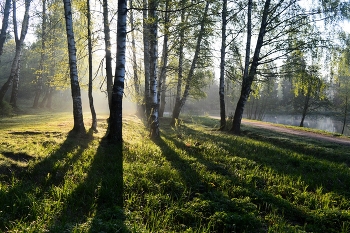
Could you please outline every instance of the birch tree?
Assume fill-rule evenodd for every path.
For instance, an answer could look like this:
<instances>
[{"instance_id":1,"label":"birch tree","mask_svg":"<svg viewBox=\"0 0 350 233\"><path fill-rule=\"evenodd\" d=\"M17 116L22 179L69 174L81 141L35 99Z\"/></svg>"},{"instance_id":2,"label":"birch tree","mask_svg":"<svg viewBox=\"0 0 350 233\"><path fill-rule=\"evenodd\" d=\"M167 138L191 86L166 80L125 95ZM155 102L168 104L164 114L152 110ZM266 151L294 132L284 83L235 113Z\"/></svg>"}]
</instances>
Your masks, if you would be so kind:
<instances>
[{"instance_id":1,"label":"birch tree","mask_svg":"<svg viewBox=\"0 0 350 233\"><path fill-rule=\"evenodd\" d=\"M108 103L110 107L112 96L113 83L112 62L111 46L110 35L110 26L108 10L108 0L103 0L103 18L104 32L105 52L106 76L107 89Z\"/></svg>"},{"instance_id":2,"label":"birch tree","mask_svg":"<svg viewBox=\"0 0 350 233\"><path fill-rule=\"evenodd\" d=\"M251 91L251 86L259 63L260 57L260 51L263 45L265 33L266 33L267 22L267 18L269 13L270 7L270 0L266 0L264 5L262 19L257 41L252 62L248 73L247 66L247 61L249 61L249 56L250 46L250 37L249 33L247 33L246 56L245 70L245 75L243 75L241 94L239 99L237 105L234 116L231 130L236 134L240 134L240 130L241 122L245 105L248 99L249 95ZM250 24L247 24L248 30L249 31ZM249 21L249 16L248 19Z\"/></svg>"},{"instance_id":3,"label":"birch tree","mask_svg":"<svg viewBox=\"0 0 350 233\"><path fill-rule=\"evenodd\" d=\"M136 42L135 30L136 31L134 20L135 21L134 17L134 13L131 9L129 14L130 16L131 37L132 59L133 79L137 108L137 115L140 117L144 117L143 109L143 105L142 105L140 100L141 94L140 77L138 69L137 59ZM129 0L129 5L132 10L133 7L133 0Z\"/></svg>"},{"instance_id":4,"label":"birch tree","mask_svg":"<svg viewBox=\"0 0 350 233\"><path fill-rule=\"evenodd\" d=\"M45 73L44 68L46 44L46 38L47 40L46 33L46 26L47 22L46 19L47 18L46 11L46 0L42 0L42 18L41 37L41 45L40 58L39 71L38 69L39 74L36 80L35 79L36 85L36 90L34 99L33 108L38 108L39 104L39 99L42 92L43 86L44 75Z\"/></svg>"},{"instance_id":5,"label":"birch tree","mask_svg":"<svg viewBox=\"0 0 350 233\"><path fill-rule=\"evenodd\" d=\"M150 34L149 30L148 19L148 4L147 0L143 0L143 35L144 55L144 84L145 88L144 95L144 101L146 117L149 117L151 113L151 109L150 104L151 100L150 93L150 78L151 80L150 73L150 57L149 38Z\"/></svg>"},{"instance_id":6,"label":"birch tree","mask_svg":"<svg viewBox=\"0 0 350 233\"><path fill-rule=\"evenodd\" d=\"M221 40L220 69L219 92L220 104L220 129L224 129L226 125L226 119L225 98L225 65L226 45L226 37L227 13L227 0L223 0L222 7L222 17L221 38L222 42Z\"/></svg>"},{"instance_id":7,"label":"birch tree","mask_svg":"<svg viewBox=\"0 0 350 233\"><path fill-rule=\"evenodd\" d=\"M182 59L179 58L179 74L181 70L181 76L179 75L178 79L179 79L178 83L176 100L175 105L173 109L171 125L175 125L177 120L179 117L181 110L185 103L190 92L191 84L194 74L199 56L201 49L202 41L205 31L206 19L207 21L209 7L210 3L209 1L206 1L205 8L203 14L203 18L202 18L200 23L200 27L195 47L195 51L193 57L189 71L187 76L183 94L182 94L180 98L178 95L181 90L181 83L179 86L179 82L183 82L181 81L182 77ZM180 52L180 57L181 55L181 50Z\"/></svg>"},{"instance_id":8,"label":"birch tree","mask_svg":"<svg viewBox=\"0 0 350 233\"><path fill-rule=\"evenodd\" d=\"M246 45L245 67L244 65L245 74L242 83L240 95L235 111L233 119L231 131L235 134L240 134L241 121L246 103L252 90L252 85L256 80L256 76L259 70L258 67L264 64L268 64L280 58L284 58L293 51L308 48L313 48L322 45L323 41L317 36L313 30L309 30L310 23L316 23L309 20L311 15L321 14L317 11L308 12L300 6L298 1L294 0L284 1L286 0L276 0L278 1L265 0L261 10L257 9L252 17L255 20L253 25L259 25L258 29L254 26L253 35L256 29L257 39L255 43L252 55L248 54L247 46ZM297 40L299 43L292 44L296 37L301 36L307 39ZM249 63L247 63L247 59L249 59ZM246 69L248 64L248 72ZM247 26L249 29L249 22Z\"/></svg>"},{"instance_id":9,"label":"birch tree","mask_svg":"<svg viewBox=\"0 0 350 233\"><path fill-rule=\"evenodd\" d=\"M125 70L126 41L126 29L127 25L126 21L127 15L127 0L118 0L117 38L117 43L116 66L114 83L113 85L112 100L110 108L109 127L108 139L112 142L117 144L122 143L122 103L124 90Z\"/></svg>"},{"instance_id":10,"label":"birch tree","mask_svg":"<svg viewBox=\"0 0 350 233\"><path fill-rule=\"evenodd\" d=\"M16 6L16 2L17 1L13 0L13 15L14 33L15 37L16 49L15 55L11 66L11 70L10 75L7 81L5 82L0 90L0 104L3 100L5 95L12 83L17 74L18 76L19 74L19 65L25 38L28 30L29 24L29 10L31 2L31 0L25 0L25 10L23 19L22 24L20 36L18 35L17 22L16 12L17 10ZM18 91L18 85L17 83L14 92ZM15 101L14 104L16 105Z\"/></svg>"},{"instance_id":11,"label":"birch tree","mask_svg":"<svg viewBox=\"0 0 350 233\"><path fill-rule=\"evenodd\" d=\"M87 10L86 8L87 24L87 29L88 49L88 74L89 78L88 91L89 105L91 113L92 119L92 123L91 128L94 132L98 132L97 129L97 121L96 112L94 106L93 96L92 93L93 80L92 78L93 74L92 65L93 67L92 58L92 39L91 26L92 28L91 21L90 1L91 0L87 0L86 2Z\"/></svg>"},{"instance_id":12,"label":"birch tree","mask_svg":"<svg viewBox=\"0 0 350 233\"><path fill-rule=\"evenodd\" d=\"M151 23L149 26L149 30L150 60L150 103L151 110L149 118L150 132L150 136L152 139L156 139L160 137L159 128L159 110L157 78L158 72L157 74L158 48L157 38L158 32L158 25L157 10L158 0L150 0L149 5L149 16Z\"/></svg>"},{"instance_id":13,"label":"birch tree","mask_svg":"<svg viewBox=\"0 0 350 233\"><path fill-rule=\"evenodd\" d=\"M0 59L3 52L3 48L6 38L7 31L8 27L9 19L11 4L11 0L7 0L5 1L4 10L2 24L0 35Z\"/></svg>"},{"instance_id":14,"label":"birch tree","mask_svg":"<svg viewBox=\"0 0 350 233\"><path fill-rule=\"evenodd\" d=\"M63 0L64 5L65 21L66 27L67 41L69 57L70 81L71 87L71 91L73 103L73 108L74 126L72 132L76 133L81 135L86 133L83 119L82 106L80 87L79 83L77 65L76 48L75 44L73 27L72 12L71 4L70 0Z\"/></svg>"},{"instance_id":15,"label":"birch tree","mask_svg":"<svg viewBox=\"0 0 350 233\"><path fill-rule=\"evenodd\" d=\"M166 79L167 75L168 57L169 51L168 46L170 22L170 12L169 14L170 6L170 0L166 0L165 4L164 23L164 33L163 46L161 62L161 68L159 78L158 86L159 88L158 95L160 95L159 102L160 105L159 110L159 116L162 117L164 113L166 101L165 102L166 96Z\"/></svg>"}]
</instances>

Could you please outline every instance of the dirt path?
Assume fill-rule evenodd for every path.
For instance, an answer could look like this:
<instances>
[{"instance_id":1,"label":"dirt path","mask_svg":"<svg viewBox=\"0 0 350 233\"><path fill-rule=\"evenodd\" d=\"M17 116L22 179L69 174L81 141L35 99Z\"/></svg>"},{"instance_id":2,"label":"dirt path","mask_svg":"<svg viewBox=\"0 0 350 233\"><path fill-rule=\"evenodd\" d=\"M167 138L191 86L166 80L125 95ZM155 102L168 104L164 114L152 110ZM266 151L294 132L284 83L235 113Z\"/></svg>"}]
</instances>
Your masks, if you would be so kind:
<instances>
[{"instance_id":1,"label":"dirt path","mask_svg":"<svg viewBox=\"0 0 350 233\"><path fill-rule=\"evenodd\" d=\"M278 132L291 134L323 141L335 143L343 145L350 146L350 139L346 138L342 138L334 136L331 136L320 134L309 132L298 130L277 126L271 123L267 122L252 121L244 119L242 119L242 124L256 127L275 131Z\"/></svg>"}]
</instances>

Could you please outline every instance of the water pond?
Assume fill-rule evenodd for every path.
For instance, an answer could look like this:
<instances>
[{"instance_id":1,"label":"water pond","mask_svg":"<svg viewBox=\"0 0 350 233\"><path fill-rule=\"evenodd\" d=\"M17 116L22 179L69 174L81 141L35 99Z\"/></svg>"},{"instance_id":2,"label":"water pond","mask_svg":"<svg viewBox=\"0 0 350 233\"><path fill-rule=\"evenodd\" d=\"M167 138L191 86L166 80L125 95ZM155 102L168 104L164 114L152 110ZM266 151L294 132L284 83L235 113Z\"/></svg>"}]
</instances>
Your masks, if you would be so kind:
<instances>
[{"instance_id":1,"label":"water pond","mask_svg":"<svg viewBox=\"0 0 350 233\"><path fill-rule=\"evenodd\" d=\"M343 125L341 121L329 116L319 115L309 115L311 116L306 116L306 117L304 121L304 127L312 128L317 129L323 130L334 133L341 133L342 127ZM281 124L287 125L298 126L300 125L301 117L300 115L276 115L268 114L264 116L263 121ZM349 127L346 127L345 130L344 135L350 136L350 131Z\"/></svg>"}]
</instances>

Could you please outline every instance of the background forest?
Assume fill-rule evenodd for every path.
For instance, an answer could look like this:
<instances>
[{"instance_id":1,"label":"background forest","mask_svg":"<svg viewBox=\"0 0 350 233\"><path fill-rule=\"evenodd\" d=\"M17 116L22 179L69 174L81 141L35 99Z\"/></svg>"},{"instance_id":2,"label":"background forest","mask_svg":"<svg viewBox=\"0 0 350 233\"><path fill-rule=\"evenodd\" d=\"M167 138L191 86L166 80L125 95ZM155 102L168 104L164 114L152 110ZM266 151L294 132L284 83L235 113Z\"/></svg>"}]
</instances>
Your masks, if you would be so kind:
<instances>
[{"instance_id":1,"label":"background forest","mask_svg":"<svg viewBox=\"0 0 350 233\"><path fill-rule=\"evenodd\" d=\"M316 111L322 115L331 116L342 122L341 134L346 130L349 104L349 51L350 37L347 30L349 9L347 1L283 1L231 1L225 0L217 2L205 1L148 1L128 1L127 24L124 102L135 103L123 109L135 108L139 116L149 118L151 111L156 112L155 120L164 115L172 116L173 124L181 112L192 114L221 116L221 129L228 128L238 134L242 116L252 119L263 120L266 115L271 116L290 114L297 117L300 126L304 126L305 117ZM7 115L31 108L46 108L59 111L71 109L70 100L70 79L64 9L62 1L48 0L7 1L1 3L2 22L0 55L1 115ZM97 111L106 112L110 104L116 67L117 27L116 15L119 8L115 2L102 1L72 1L72 18L75 41L79 82L82 90L87 90L90 83ZM85 112L89 105L88 94L83 91L82 98ZM227 118L232 120L232 127L226 126Z\"/></svg>"}]
</instances>

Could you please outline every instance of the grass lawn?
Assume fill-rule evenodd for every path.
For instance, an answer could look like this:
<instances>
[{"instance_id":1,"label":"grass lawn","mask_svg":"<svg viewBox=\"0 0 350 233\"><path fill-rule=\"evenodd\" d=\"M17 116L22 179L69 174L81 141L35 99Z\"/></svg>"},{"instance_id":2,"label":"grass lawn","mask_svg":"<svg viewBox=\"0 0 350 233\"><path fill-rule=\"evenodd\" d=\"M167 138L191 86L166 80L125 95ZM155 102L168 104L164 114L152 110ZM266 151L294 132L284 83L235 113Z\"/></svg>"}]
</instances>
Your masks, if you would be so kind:
<instances>
[{"instance_id":1,"label":"grass lawn","mask_svg":"<svg viewBox=\"0 0 350 233\"><path fill-rule=\"evenodd\" d=\"M154 142L148 138L148 132L143 123L134 116L125 116L123 127L124 143L123 148L106 143L104 139L107 124L105 115L98 116L98 133L77 139L68 134L73 122L71 113L24 115L0 119L0 232L278 232L350 232L350 147L306 139L295 136L244 126L241 137L215 130L219 120L197 117L186 117L175 127L169 127L170 119L161 119L161 139ZM91 120L85 117L85 124L88 129Z\"/></svg>"}]
</instances>

